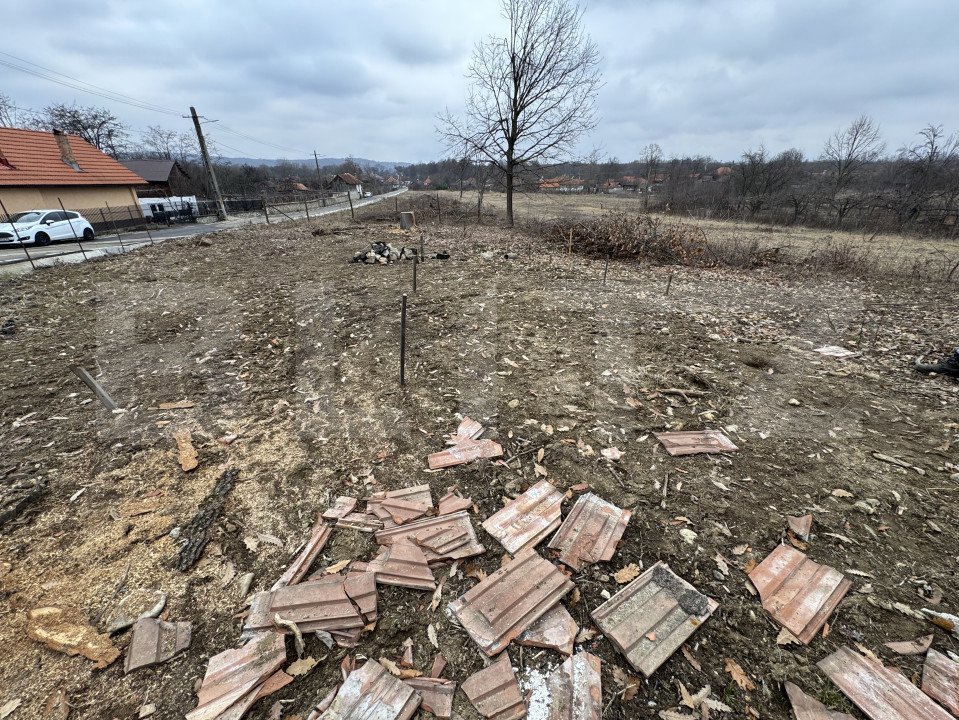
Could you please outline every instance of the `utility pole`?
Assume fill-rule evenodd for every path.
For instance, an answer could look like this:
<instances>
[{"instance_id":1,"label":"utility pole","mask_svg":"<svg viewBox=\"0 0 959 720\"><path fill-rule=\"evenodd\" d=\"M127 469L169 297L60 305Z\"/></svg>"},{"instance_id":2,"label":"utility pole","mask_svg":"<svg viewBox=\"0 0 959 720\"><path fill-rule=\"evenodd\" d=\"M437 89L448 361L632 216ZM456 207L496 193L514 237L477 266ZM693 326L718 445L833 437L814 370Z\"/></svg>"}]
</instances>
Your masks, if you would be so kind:
<instances>
[{"instance_id":1,"label":"utility pole","mask_svg":"<svg viewBox=\"0 0 959 720\"><path fill-rule=\"evenodd\" d=\"M315 161L319 184L321 191L323 188L323 184L322 175L316 151L313 151Z\"/></svg>"},{"instance_id":2,"label":"utility pole","mask_svg":"<svg viewBox=\"0 0 959 720\"><path fill-rule=\"evenodd\" d=\"M222 221L227 219L225 206L208 152L200 121L195 108L191 106L190 109L197 136L203 162L211 182L212 189L217 208L216 212L217 220Z\"/></svg>"}]
</instances>

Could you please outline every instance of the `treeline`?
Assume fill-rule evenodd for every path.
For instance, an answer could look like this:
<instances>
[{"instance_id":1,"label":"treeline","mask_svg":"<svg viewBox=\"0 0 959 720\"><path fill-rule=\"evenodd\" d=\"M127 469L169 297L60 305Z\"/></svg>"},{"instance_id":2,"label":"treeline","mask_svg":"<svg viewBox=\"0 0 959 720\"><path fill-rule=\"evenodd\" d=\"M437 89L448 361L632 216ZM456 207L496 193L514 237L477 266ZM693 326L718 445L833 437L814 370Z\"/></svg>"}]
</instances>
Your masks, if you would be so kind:
<instances>
[{"instance_id":1,"label":"treeline","mask_svg":"<svg viewBox=\"0 0 959 720\"><path fill-rule=\"evenodd\" d=\"M679 215L870 231L907 231L956 237L959 233L959 139L936 124L920 129L914 142L888 153L877 124L864 115L827 139L819 156L807 159L801 150L791 148L774 153L763 147L746 150L735 162L722 162L706 156L667 159L657 144L642 149L640 158L631 162L593 161L525 168L518 189L524 192L638 193L648 208ZM415 186L436 189L502 189L502 181L485 166L450 158L440 162L416 164L402 169L401 176Z\"/></svg>"}]
</instances>

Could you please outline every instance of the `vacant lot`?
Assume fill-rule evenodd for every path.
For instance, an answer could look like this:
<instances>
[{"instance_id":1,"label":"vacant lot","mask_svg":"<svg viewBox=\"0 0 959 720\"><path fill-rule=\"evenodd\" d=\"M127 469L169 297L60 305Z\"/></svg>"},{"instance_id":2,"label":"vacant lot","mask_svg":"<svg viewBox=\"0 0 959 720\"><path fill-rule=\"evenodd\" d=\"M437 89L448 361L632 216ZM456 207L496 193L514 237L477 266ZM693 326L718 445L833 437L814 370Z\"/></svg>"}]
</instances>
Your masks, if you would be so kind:
<instances>
[{"instance_id":1,"label":"vacant lot","mask_svg":"<svg viewBox=\"0 0 959 720\"><path fill-rule=\"evenodd\" d=\"M698 670L678 652L628 701L616 681L627 663L600 634L583 646L603 659L603 702L606 718L650 717L679 703L678 681L693 693L706 684L741 717L748 705L763 718L790 718L782 682L789 678L836 709L855 712L814 664L841 645L860 643L915 679L922 660L895 655L882 644L935 632L936 649L959 651L959 641L890 605L957 612L957 468L959 384L911 371L916 356L949 348L959 327L954 287L826 276L799 281L773 273L660 267L636 261L612 263L604 286L603 264L532 243L518 231L457 224L425 226L425 251L450 250L450 260L424 262L410 305L408 384L397 385L399 295L409 291L411 266L349 264L352 254L377 239L419 244L370 211L366 219L336 235L312 236L316 223L289 223L172 242L109 260L44 271L0 284L1 368L0 479L39 479L44 492L0 528L0 702L22 698L17 717L40 717L45 697L62 687L80 718L132 718L142 704L156 703L156 718L179 718L195 705L194 686L210 656L239 644L239 577L252 571L254 591L270 587L333 497L429 483L437 498L453 483L476 502L474 522L487 551L474 565L489 573L501 565L502 549L478 524L535 480L535 459L561 491L586 482L593 492L635 512L615 558L574 575L582 597L566 606L584 629L622 566L663 561L721 605L688 645ZM305 716L338 680L343 655L395 658L411 637L416 667L427 671L434 651L426 635L430 623L450 663L445 676L460 681L483 665L482 655L443 610L476 581L461 565L447 576L438 609L430 611L430 594L393 588L380 589L381 621L351 652L307 638L307 654L323 659L311 673L255 706L251 716L261 718L281 699L286 717ZM194 622L190 651L166 664L124 675L121 661L96 671L90 661L50 650L25 635L29 609L53 604L79 608L97 621L130 591L156 587L169 595L164 617ZM778 628L749 591L743 569L767 556L785 537L785 514L816 516L808 556L845 572L855 587L810 646L777 645ZM503 446L508 467L484 461L428 474L425 460L456 427L458 413L480 420ZM176 529L186 526L226 466L239 472L202 560L188 572L176 570ZM723 428L741 450L725 456L666 457L653 431ZM370 535L338 529L316 567L376 553ZM109 414L68 370L73 363L93 369L124 411ZM190 428L201 464L194 472L181 471L172 432ZM529 670L554 667L560 655L510 646L513 664ZM824 344L843 345L862 354L841 362L811 351ZM746 692L724 670L727 657L739 663L756 685ZM465 719L477 716L460 693L454 707ZM192 400L193 409L159 410L159 403ZM876 458L875 453L903 460L912 470ZM602 457L608 447L623 452L618 462Z\"/></svg>"}]
</instances>

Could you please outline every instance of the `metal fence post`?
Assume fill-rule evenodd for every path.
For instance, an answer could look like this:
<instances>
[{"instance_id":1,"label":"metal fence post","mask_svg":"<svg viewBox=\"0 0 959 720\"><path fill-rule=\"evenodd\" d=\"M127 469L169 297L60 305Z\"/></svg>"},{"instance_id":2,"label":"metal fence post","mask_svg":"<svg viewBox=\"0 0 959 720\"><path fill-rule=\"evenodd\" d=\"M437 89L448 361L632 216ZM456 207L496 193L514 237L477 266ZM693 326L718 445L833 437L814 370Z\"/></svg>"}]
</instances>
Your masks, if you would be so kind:
<instances>
[{"instance_id":1,"label":"metal fence post","mask_svg":"<svg viewBox=\"0 0 959 720\"><path fill-rule=\"evenodd\" d=\"M67 214L61 198L58 197L58 202L69 224L76 241L85 261L88 259L72 221Z\"/></svg>"},{"instance_id":2,"label":"metal fence post","mask_svg":"<svg viewBox=\"0 0 959 720\"><path fill-rule=\"evenodd\" d=\"M306 213L306 217L309 222L310 218L308 203L307 201L304 201L304 208Z\"/></svg>"},{"instance_id":3,"label":"metal fence post","mask_svg":"<svg viewBox=\"0 0 959 720\"><path fill-rule=\"evenodd\" d=\"M266 223L270 225L270 221L267 203L265 195L262 198L264 214L266 219Z\"/></svg>"},{"instance_id":4,"label":"metal fence post","mask_svg":"<svg viewBox=\"0 0 959 720\"><path fill-rule=\"evenodd\" d=\"M11 217L7 211L1 199L0 201L0 208L3 212L6 219L11 225L13 227L14 233L30 264L32 269L37 269L32 258L27 250L26 246L14 225Z\"/></svg>"}]
</instances>

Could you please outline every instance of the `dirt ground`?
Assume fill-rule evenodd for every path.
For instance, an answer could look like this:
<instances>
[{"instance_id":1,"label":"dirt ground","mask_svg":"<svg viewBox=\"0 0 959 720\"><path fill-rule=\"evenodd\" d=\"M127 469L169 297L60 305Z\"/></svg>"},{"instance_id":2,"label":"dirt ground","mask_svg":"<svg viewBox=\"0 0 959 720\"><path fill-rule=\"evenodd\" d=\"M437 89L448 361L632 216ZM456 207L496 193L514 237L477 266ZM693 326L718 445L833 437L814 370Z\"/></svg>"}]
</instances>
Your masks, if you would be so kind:
<instances>
[{"instance_id":1,"label":"dirt ground","mask_svg":"<svg viewBox=\"0 0 959 720\"><path fill-rule=\"evenodd\" d=\"M627 701L617 680L630 666L601 634L583 646L602 658L604 718L654 717L679 703L678 681L693 693L706 685L736 712L712 717L791 718L782 684L788 678L835 709L860 716L814 664L841 645L859 643L917 680L922 658L897 656L882 644L935 632L934 648L959 652L959 641L890 605L957 612L959 383L912 372L916 356L941 354L959 340L955 286L825 276L802 280L761 272L653 266L637 261L604 264L542 246L517 232L493 227L430 224L422 228L426 253L449 249L452 258L423 262L409 304L407 385L397 384L400 294L410 291L411 265L351 265L351 255L378 238L417 246L420 237L395 231L391 204L367 210L340 234L311 235L312 228L344 226L344 217L247 229L160 245L115 258L35 272L0 284L0 304L2 385L0 482L40 480L43 493L0 528L0 700L23 700L11 719L42 717L44 700L65 689L77 718L134 718L141 704L156 704L156 718L179 718L195 706L195 686L210 656L238 645L243 605L237 578L254 572L253 590L268 589L307 537L313 520L334 498L429 482L436 499L453 483L479 507L473 522L488 552L472 564L490 573L501 565L502 548L480 528L480 522L533 482L537 450L550 481L564 491L578 483L634 513L615 558L574 575L582 598L565 604L583 628L592 627L588 613L619 587L611 575L630 562L646 567L660 559L720 604L688 644L699 670L677 652ZM337 681L342 656L395 658L411 637L416 666L426 672L434 654L426 629L433 623L452 679L460 681L484 665L480 650L445 614L446 604L477 582L459 567L435 571L446 579L439 608L430 611L430 593L382 587L379 625L349 652L307 637L307 654L322 660L310 673L255 706L248 717L265 718L278 700L286 718L306 715ZM192 647L170 662L123 675L122 659L99 671L91 661L53 651L26 636L27 612L47 604L80 608L98 622L125 594L146 587L169 594L163 618L193 621ZM809 557L845 572L854 585L821 635L807 647L776 644L779 629L750 592L744 570L785 540L785 514L815 514ZM455 428L460 414L480 420L503 446L509 467L482 461L430 474L425 460ZM186 526L226 466L239 472L202 560L188 572L176 570L176 529ZM741 450L722 456L668 457L652 432L723 428ZM372 536L339 529L314 567L376 554ZM110 414L69 370L78 363L97 373L122 410ZM180 470L172 431L191 429L201 465L193 473ZM543 670L558 665L558 653L509 647L516 667ZM825 343L846 346L862 356L836 361L811 351ZM727 657L738 662L756 685L744 692L724 669ZM478 717L460 692L453 708L464 718ZM159 403L193 400L193 409L159 410ZM879 460L874 453L900 458L914 470ZM623 452L618 462L601 456L611 446ZM686 396L656 392L673 388L697 391ZM130 641L127 630L113 638L121 649Z\"/></svg>"}]
</instances>

